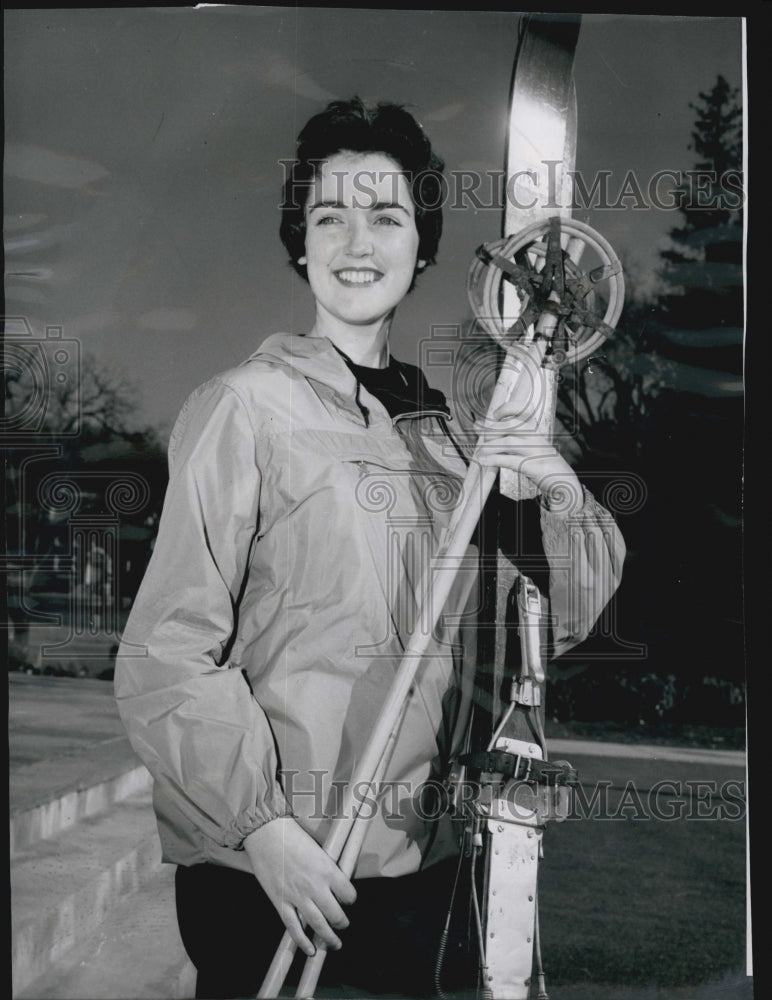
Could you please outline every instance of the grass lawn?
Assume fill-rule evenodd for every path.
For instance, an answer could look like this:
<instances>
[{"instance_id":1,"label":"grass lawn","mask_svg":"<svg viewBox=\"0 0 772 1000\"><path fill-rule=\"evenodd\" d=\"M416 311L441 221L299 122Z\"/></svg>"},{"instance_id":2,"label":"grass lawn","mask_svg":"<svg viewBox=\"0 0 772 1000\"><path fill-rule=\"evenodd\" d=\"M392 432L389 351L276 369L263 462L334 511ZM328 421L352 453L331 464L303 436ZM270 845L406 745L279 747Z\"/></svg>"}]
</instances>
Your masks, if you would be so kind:
<instances>
[{"instance_id":1,"label":"grass lawn","mask_svg":"<svg viewBox=\"0 0 772 1000\"><path fill-rule=\"evenodd\" d=\"M746 976L745 779L743 765L684 761L575 755L570 760L578 769L586 802L590 802L599 782L606 782L606 806L597 805L582 819L580 806L566 822L548 824L544 840L545 857L539 866L542 952L550 1000L753 1000L753 981ZM376 995L346 988L333 993L319 991L319 997L354 998ZM474 1000L471 993L449 993L449 1000ZM652 792L661 781L671 782L656 796ZM535 985L531 986L531 1000L536 997Z\"/></svg>"},{"instance_id":2,"label":"grass lawn","mask_svg":"<svg viewBox=\"0 0 772 1000\"><path fill-rule=\"evenodd\" d=\"M746 896L744 803L737 797L744 793L744 773L740 768L700 764L642 761L575 758L587 801L591 801L594 784L604 778L612 782L607 794L606 820L599 818L600 805L590 812L590 818L573 818L549 825L545 834L545 858L540 867L540 901L543 956L552 1000L572 1000L576 997L682 997L712 996L735 1000L752 996L750 985L744 982L746 935ZM697 994L695 986L724 980L726 990ZM596 984L593 992L562 990L560 984ZM650 791L661 778L675 783L670 786L654 799ZM650 987L645 993L624 991L618 987ZM728 780L736 782L721 797L721 786ZM685 782L701 782L698 803L695 786ZM678 813L680 818L664 819L660 816ZM601 991L601 983L618 989Z\"/></svg>"}]
</instances>

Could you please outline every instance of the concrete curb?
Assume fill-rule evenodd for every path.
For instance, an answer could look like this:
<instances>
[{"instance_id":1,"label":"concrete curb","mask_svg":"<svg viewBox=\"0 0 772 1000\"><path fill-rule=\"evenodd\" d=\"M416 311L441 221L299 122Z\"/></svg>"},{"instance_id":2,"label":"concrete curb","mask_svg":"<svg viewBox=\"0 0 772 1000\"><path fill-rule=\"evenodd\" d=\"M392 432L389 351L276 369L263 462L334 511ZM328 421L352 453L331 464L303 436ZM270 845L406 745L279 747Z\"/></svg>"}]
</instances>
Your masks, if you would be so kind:
<instances>
[{"instance_id":1,"label":"concrete curb","mask_svg":"<svg viewBox=\"0 0 772 1000\"><path fill-rule=\"evenodd\" d=\"M108 811L113 805L141 792L149 792L152 787L152 777L143 765L131 767L116 776L90 785L80 781L75 788L63 793L53 793L43 790L43 794L56 796L26 809L17 803L15 810L12 805L10 820L10 851L12 857L29 848L41 840L50 839L72 828L79 822ZM17 781L24 780L18 775L14 775Z\"/></svg>"},{"instance_id":2,"label":"concrete curb","mask_svg":"<svg viewBox=\"0 0 772 1000\"><path fill-rule=\"evenodd\" d=\"M161 864L160 845L147 790L114 804L107 815L82 821L53 840L40 840L30 849L17 855L11 868L11 889L13 905L12 957L12 978L15 994L23 990L68 952L90 938L118 901L134 893L158 871Z\"/></svg>"}]
</instances>

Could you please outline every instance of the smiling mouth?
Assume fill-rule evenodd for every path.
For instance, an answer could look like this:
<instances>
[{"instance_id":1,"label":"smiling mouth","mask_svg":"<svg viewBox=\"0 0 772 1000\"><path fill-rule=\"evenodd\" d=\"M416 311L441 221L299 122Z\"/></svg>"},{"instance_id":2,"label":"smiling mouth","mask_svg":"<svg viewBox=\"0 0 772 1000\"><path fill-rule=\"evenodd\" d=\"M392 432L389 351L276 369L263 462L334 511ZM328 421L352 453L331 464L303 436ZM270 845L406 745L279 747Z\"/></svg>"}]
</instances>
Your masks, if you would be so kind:
<instances>
[{"instance_id":1,"label":"smiling mouth","mask_svg":"<svg viewBox=\"0 0 772 1000\"><path fill-rule=\"evenodd\" d=\"M337 279L345 285L367 285L372 284L378 281L383 277L382 273L376 270L368 269L345 269L334 272Z\"/></svg>"}]
</instances>

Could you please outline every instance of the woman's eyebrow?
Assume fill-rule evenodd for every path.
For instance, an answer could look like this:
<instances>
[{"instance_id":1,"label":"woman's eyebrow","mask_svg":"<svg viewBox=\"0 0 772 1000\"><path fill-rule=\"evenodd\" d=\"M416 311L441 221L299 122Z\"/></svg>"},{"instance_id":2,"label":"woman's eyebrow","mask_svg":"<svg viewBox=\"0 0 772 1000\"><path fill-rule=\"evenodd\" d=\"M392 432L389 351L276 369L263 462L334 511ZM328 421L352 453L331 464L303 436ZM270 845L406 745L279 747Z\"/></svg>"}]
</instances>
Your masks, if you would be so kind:
<instances>
[{"instance_id":1,"label":"woman's eyebrow","mask_svg":"<svg viewBox=\"0 0 772 1000\"><path fill-rule=\"evenodd\" d=\"M372 210L378 210L399 209L409 215L410 213L408 208L404 205L398 202L390 201L382 201L366 207L368 207Z\"/></svg>"},{"instance_id":2,"label":"woman's eyebrow","mask_svg":"<svg viewBox=\"0 0 772 1000\"><path fill-rule=\"evenodd\" d=\"M333 199L321 200L310 205L307 210L309 214L314 211L320 209L335 209L342 210L350 207L365 208L372 211L388 210L390 209L394 210L398 209L410 216L410 211L406 206L398 202L392 201L382 201L371 203L364 192L363 202L360 205L357 194L354 195L354 202L353 206L349 206L343 202Z\"/></svg>"},{"instance_id":3,"label":"woman's eyebrow","mask_svg":"<svg viewBox=\"0 0 772 1000\"><path fill-rule=\"evenodd\" d=\"M315 210L324 208L329 209L343 209L347 207L343 202L336 200L321 200L310 205L307 210L309 214Z\"/></svg>"}]
</instances>

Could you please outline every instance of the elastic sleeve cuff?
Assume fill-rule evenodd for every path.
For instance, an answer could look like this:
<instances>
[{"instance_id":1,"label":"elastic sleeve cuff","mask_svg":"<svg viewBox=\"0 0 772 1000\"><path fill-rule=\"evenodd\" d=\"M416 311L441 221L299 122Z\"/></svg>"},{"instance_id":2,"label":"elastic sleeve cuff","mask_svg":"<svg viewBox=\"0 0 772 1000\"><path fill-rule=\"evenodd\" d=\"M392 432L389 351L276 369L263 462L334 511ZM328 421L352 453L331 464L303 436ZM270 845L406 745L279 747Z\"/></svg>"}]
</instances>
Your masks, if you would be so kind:
<instances>
[{"instance_id":1,"label":"elastic sleeve cuff","mask_svg":"<svg viewBox=\"0 0 772 1000\"><path fill-rule=\"evenodd\" d=\"M538 498L542 510L551 514L563 517L573 517L583 514L591 507L597 504L594 497L584 485L580 484L582 492L582 505L574 508L572 501L579 498L569 495L552 500L547 494L541 493Z\"/></svg>"},{"instance_id":2,"label":"elastic sleeve cuff","mask_svg":"<svg viewBox=\"0 0 772 1000\"><path fill-rule=\"evenodd\" d=\"M549 548L565 544L565 538L573 531L579 528L584 532L607 528L612 530L617 534L616 524L612 516L598 501L586 487L582 485L583 497L582 506L569 512L565 507L561 511L561 504L553 502L552 507L547 497L541 496L539 500L541 511L541 524L545 545Z\"/></svg>"},{"instance_id":3,"label":"elastic sleeve cuff","mask_svg":"<svg viewBox=\"0 0 772 1000\"><path fill-rule=\"evenodd\" d=\"M246 810L239 814L223 832L219 842L221 846L236 850L243 850L246 837L267 823L275 819L293 816L293 812L286 800L279 796L277 802L268 810L264 807L260 810L253 808Z\"/></svg>"}]
</instances>

